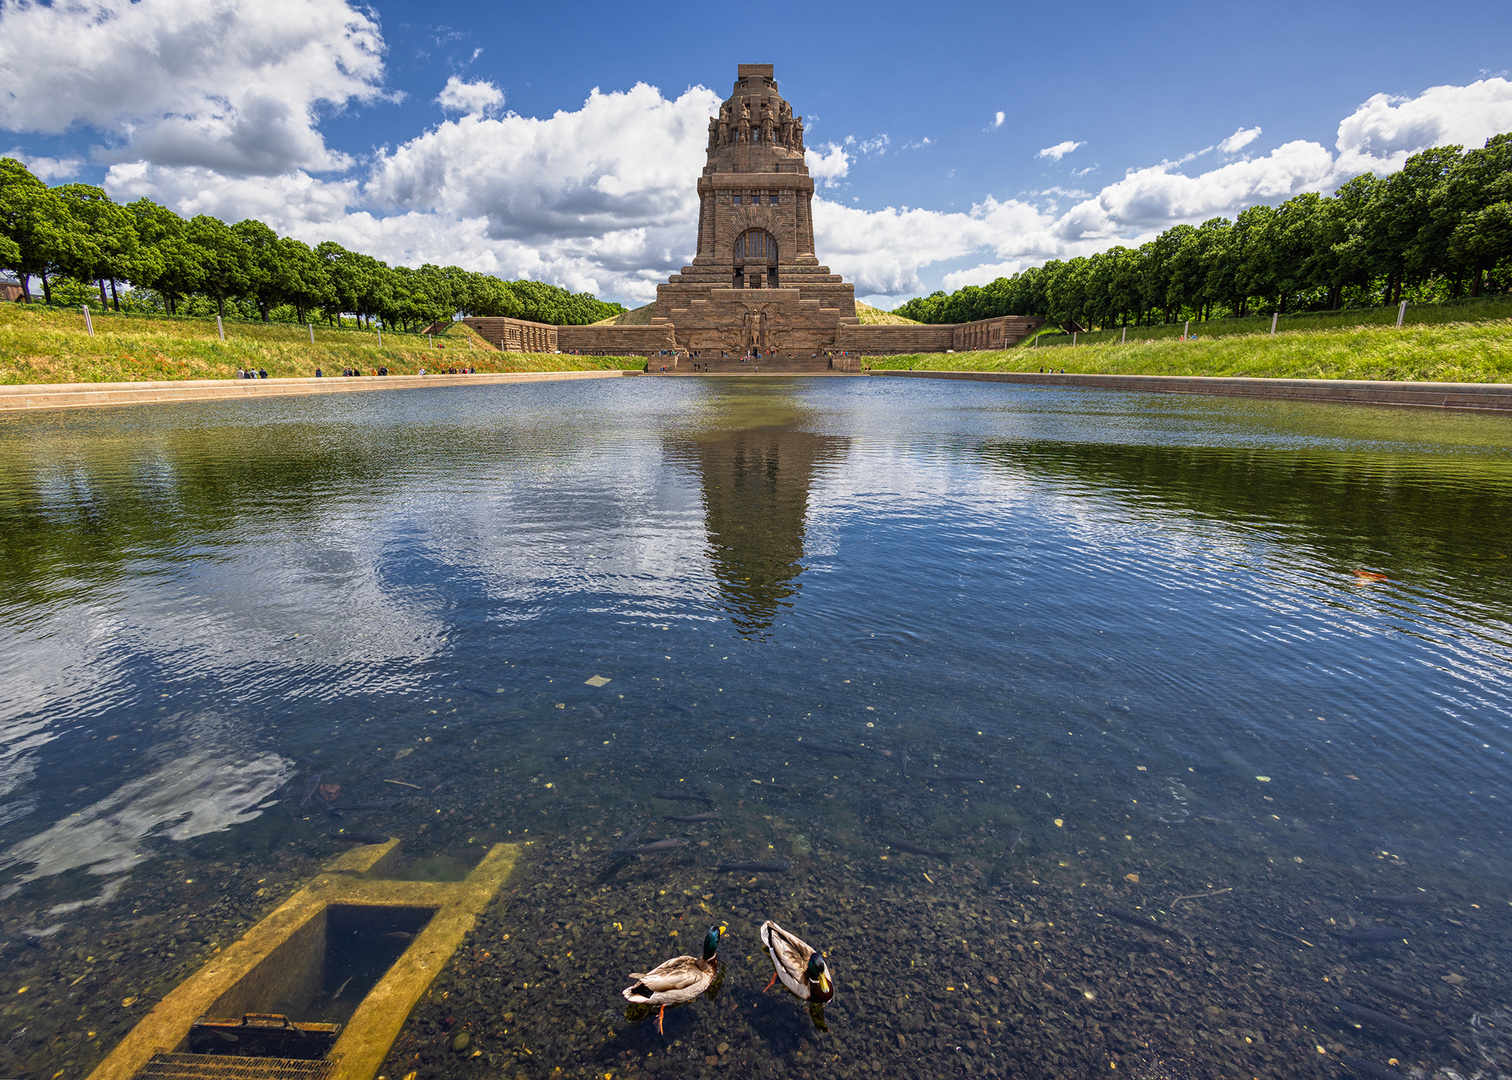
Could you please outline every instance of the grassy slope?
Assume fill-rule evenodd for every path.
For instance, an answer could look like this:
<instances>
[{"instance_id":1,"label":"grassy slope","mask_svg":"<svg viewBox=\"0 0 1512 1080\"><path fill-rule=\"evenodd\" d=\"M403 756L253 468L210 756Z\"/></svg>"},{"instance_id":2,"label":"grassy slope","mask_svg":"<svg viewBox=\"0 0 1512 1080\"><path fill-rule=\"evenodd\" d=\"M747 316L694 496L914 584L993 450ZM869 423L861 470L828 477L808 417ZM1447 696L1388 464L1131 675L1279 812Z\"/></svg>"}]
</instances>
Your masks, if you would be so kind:
<instances>
[{"instance_id":1,"label":"grassy slope","mask_svg":"<svg viewBox=\"0 0 1512 1080\"><path fill-rule=\"evenodd\" d=\"M597 322L592 325L650 325L657 306L654 302L619 314Z\"/></svg>"},{"instance_id":2,"label":"grassy slope","mask_svg":"<svg viewBox=\"0 0 1512 1080\"><path fill-rule=\"evenodd\" d=\"M318 366L328 375L352 366L368 372L384 365L396 374L416 374L421 367L465 366L488 372L641 368L643 358L583 357L548 354L501 353L460 323L432 340L417 334L384 333L381 349L376 332L316 328L313 346L306 327L252 322L226 322L226 342L219 341L214 322L202 319L93 314L95 336L86 335L83 314L11 303L0 304L0 383L13 384L126 381L233 377L238 366L266 369L271 377L310 376Z\"/></svg>"},{"instance_id":3,"label":"grassy slope","mask_svg":"<svg viewBox=\"0 0 1512 1080\"><path fill-rule=\"evenodd\" d=\"M1267 332L1242 336L1197 336L1188 342L1170 338L1114 343L1052 348L1019 347L1008 351L886 357L868 361L873 368L935 370L1038 371L1042 366L1080 373L1188 375L1479 382L1512 382L1512 318L1491 321L1435 324L1403 327L1361 326L1337 329L1301 330L1272 336Z\"/></svg>"},{"instance_id":4,"label":"grassy slope","mask_svg":"<svg viewBox=\"0 0 1512 1080\"><path fill-rule=\"evenodd\" d=\"M857 315L862 325L920 325L917 321L872 307L858 301L855 305Z\"/></svg>"}]
</instances>

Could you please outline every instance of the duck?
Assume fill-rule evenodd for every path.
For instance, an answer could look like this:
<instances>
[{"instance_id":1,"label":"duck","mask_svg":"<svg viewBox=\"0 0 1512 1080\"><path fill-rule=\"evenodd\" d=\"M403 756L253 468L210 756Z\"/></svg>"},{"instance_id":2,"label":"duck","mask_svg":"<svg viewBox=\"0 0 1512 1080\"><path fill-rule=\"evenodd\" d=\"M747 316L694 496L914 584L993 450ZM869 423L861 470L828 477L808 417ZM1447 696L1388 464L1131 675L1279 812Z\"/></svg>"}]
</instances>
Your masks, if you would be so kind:
<instances>
[{"instance_id":1,"label":"duck","mask_svg":"<svg viewBox=\"0 0 1512 1080\"><path fill-rule=\"evenodd\" d=\"M774 974L763 993L780 980L785 989L810 1005L811 1016L815 1008L831 1001L836 989L828 964L818 951L774 922L769 920L763 923L759 931L760 942L774 964Z\"/></svg>"},{"instance_id":2,"label":"duck","mask_svg":"<svg viewBox=\"0 0 1512 1080\"><path fill-rule=\"evenodd\" d=\"M634 1004L660 1006L657 1021L658 1032L664 1035L664 1017L667 1006L690 1002L708 990L718 973L719 963L716 953L726 926L712 926L704 937L701 957L683 955L667 960L648 972L630 974L633 984L622 991L623 997Z\"/></svg>"}]
</instances>

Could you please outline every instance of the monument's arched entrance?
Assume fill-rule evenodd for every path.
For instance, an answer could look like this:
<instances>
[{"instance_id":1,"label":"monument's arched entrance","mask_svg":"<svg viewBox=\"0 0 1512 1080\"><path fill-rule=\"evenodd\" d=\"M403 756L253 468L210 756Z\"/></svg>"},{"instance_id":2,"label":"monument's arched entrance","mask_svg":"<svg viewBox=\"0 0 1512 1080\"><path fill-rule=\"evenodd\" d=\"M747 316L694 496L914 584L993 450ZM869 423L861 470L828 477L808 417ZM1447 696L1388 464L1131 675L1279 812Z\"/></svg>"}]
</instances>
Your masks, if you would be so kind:
<instances>
[{"instance_id":1,"label":"monument's arched entrance","mask_svg":"<svg viewBox=\"0 0 1512 1080\"><path fill-rule=\"evenodd\" d=\"M764 229L752 228L745 231L737 237L734 249L734 288L777 288L778 245L775 238Z\"/></svg>"}]
</instances>

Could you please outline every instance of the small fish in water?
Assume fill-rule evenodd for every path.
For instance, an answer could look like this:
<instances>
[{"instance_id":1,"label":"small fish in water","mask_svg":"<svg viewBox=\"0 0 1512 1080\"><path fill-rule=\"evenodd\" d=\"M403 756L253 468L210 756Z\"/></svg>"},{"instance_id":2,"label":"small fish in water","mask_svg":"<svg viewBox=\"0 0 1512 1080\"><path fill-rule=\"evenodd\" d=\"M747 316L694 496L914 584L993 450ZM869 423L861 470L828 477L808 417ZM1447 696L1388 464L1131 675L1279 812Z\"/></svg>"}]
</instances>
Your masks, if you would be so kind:
<instances>
[{"instance_id":1,"label":"small fish in water","mask_svg":"<svg viewBox=\"0 0 1512 1080\"><path fill-rule=\"evenodd\" d=\"M609 853L610 862L623 858L627 850L634 845L644 831L650 826L651 822L647 821L641 824L623 838Z\"/></svg>"},{"instance_id":2,"label":"small fish in water","mask_svg":"<svg viewBox=\"0 0 1512 1080\"><path fill-rule=\"evenodd\" d=\"M343 805L340 809L345 812L368 811L375 811L389 809L397 805L400 800L383 800L375 802Z\"/></svg>"},{"instance_id":3,"label":"small fish in water","mask_svg":"<svg viewBox=\"0 0 1512 1080\"><path fill-rule=\"evenodd\" d=\"M906 779L908 776L908 755L906 745L900 744L898 751L898 758L901 775Z\"/></svg>"},{"instance_id":4,"label":"small fish in water","mask_svg":"<svg viewBox=\"0 0 1512 1080\"><path fill-rule=\"evenodd\" d=\"M1432 906L1439 905L1440 901L1436 894L1429 893L1413 893L1409 894L1375 894L1364 897L1367 901L1387 906Z\"/></svg>"},{"instance_id":5,"label":"small fish in water","mask_svg":"<svg viewBox=\"0 0 1512 1080\"><path fill-rule=\"evenodd\" d=\"M1402 928L1385 926L1383 927L1372 927L1354 930L1340 935L1342 941L1351 944L1378 942L1403 938L1409 936L1408 931Z\"/></svg>"},{"instance_id":6,"label":"small fish in water","mask_svg":"<svg viewBox=\"0 0 1512 1080\"><path fill-rule=\"evenodd\" d=\"M912 854L935 859L947 863L951 862L949 854L936 851L897 837L887 836L885 841L893 847L901 851Z\"/></svg>"},{"instance_id":7,"label":"small fish in water","mask_svg":"<svg viewBox=\"0 0 1512 1080\"><path fill-rule=\"evenodd\" d=\"M989 779L988 775L979 773L967 772L937 774L933 779L944 782L983 782Z\"/></svg>"},{"instance_id":8,"label":"small fish in water","mask_svg":"<svg viewBox=\"0 0 1512 1080\"><path fill-rule=\"evenodd\" d=\"M669 789L653 793L653 797L673 801L679 801L700 802L706 805L713 805L714 800L704 793L677 789Z\"/></svg>"},{"instance_id":9,"label":"small fish in water","mask_svg":"<svg viewBox=\"0 0 1512 1080\"><path fill-rule=\"evenodd\" d=\"M1437 1033L1429 1033L1381 1012L1346 1001L1339 1000L1332 1003L1341 1013L1363 1024L1367 1024L1389 1034L1404 1037L1432 1040L1438 1037Z\"/></svg>"},{"instance_id":10,"label":"small fish in water","mask_svg":"<svg viewBox=\"0 0 1512 1080\"><path fill-rule=\"evenodd\" d=\"M641 856L661 853L685 846L690 842L686 838L668 838L625 849L624 854L629 855Z\"/></svg>"},{"instance_id":11,"label":"small fish in water","mask_svg":"<svg viewBox=\"0 0 1512 1080\"><path fill-rule=\"evenodd\" d=\"M753 873L786 873L791 865L785 860L726 863L718 864L717 871L722 872Z\"/></svg>"},{"instance_id":12,"label":"small fish in water","mask_svg":"<svg viewBox=\"0 0 1512 1080\"><path fill-rule=\"evenodd\" d=\"M227 1042L235 1043L239 1041L239 1037L212 1027L208 1027L202 1030L208 1030L211 1034L220 1039Z\"/></svg>"},{"instance_id":13,"label":"small fish in water","mask_svg":"<svg viewBox=\"0 0 1512 1080\"><path fill-rule=\"evenodd\" d=\"M603 721L604 715L599 709L592 705L585 704L578 707L579 711L588 713L596 720Z\"/></svg>"},{"instance_id":14,"label":"small fish in water","mask_svg":"<svg viewBox=\"0 0 1512 1080\"><path fill-rule=\"evenodd\" d=\"M1010 856L1019 843L1023 834L1021 828L1014 828L1009 831L1006 845L1001 857Z\"/></svg>"},{"instance_id":15,"label":"small fish in water","mask_svg":"<svg viewBox=\"0 0 1512 1080\"><path fill-rule=\"evenodd\" d=\"M1354 584L1358 586L1366 586L1377 583L1389 582L1387 575L1376 572L1361 570L1357 570L1353 572L1354 580Z\"/></svg>"},{"instance_id":16,"label":"small fish in water","mask_svg":"<svg viewBox=\"0 0 1512 1080\"><path fill-rule=\"evenodd\" d=\"M413 939L414 934L410 932L400 931L387 932L381 936L387 939L408 941Z\"/></svg>"},{"instance_id":17,"label":"small fish in water","mask_svg":"<svg viewBox=\"0 0 1512 1080\"><path fill-rule=\"evenodd\" d=\"M1147 929L1154 928L1159 929L1159 923L1151 916L1145 915L1131 910L1119 908L1108 908L1103 911L1107 915L1125 922L1143 927Z\"/></svg>"},{"instance_id":18,"label":"small fish in water","mask_svg":"<svg viewBox=\"0 0 1512 1080\"><path fill-rule=\"evenodd\" d=\"M332 995L331 1000L333 1001L339 998L341 994L350 983L352 980L350 977L342 983Z\"/></svg>"},{"instance_id":19,"label":"small fish in water","mask_svg":"<svg viewBox=\"0 0 1512 1080\"><path fill-rule=\"evenodd\" d=\"M667 815L663 817L662 821L681 823L702 823L717 820L720 816L716 810L697 814L680 816L674 815Z\"/></svg>"},{"instance_id":20,"label":"small fish in water","mask_svg":"<svg viewBox=\"0 0 1512 1080\"><path fill-rule=\"evenodd\" d=\"M1391 983L1362 974L1350 975L1351 981L1358 983L1379 993L1422 1008L1433 1009L1437 1008L1436 1004L1432 1001L1401 988Z\"/></svg>"},{"instance_id":21,"label":"small fish in water","mask_svg":"<svg viewBox=\"0 0 1512 1080\"><path fill-rule=\"evenodd\" d=\"M302 808L307 805L316 794L321 785L321 773L314 773L307 780L303 796L299 805Z\"/></svg>"},{"instance_id":22,"label":"small fish in water","mask_svg":"<svg viewBox=\"0 0 1512 1080\"><path fill-rule=\"evenodd\" d=\"M836 755L854 759L857 755L856 751L848 748L826 743L816 740L800 739L798 743L799 747L816 753Z\"/></svg>"},{"instance_id":23,"label":"small fish in water","mask_svg":"<svg viewBox=\"0 0 1512 1080\"><path fill-rule=\"evenodd\" d=\"M388 842L390 837L384 834L357 832L341 829L329 831L329 834L332 838L358 844L380 844Z\"/></svg>"}]
</instances>

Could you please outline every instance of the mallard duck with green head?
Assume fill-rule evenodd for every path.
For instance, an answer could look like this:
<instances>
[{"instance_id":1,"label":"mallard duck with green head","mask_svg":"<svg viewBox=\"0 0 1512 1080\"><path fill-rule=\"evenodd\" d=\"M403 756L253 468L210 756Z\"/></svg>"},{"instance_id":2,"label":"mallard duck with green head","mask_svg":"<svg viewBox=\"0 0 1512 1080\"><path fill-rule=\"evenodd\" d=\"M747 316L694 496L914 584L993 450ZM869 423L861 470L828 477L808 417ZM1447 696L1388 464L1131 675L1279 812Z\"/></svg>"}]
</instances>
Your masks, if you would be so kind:
<instances>
[{"instance_id":1,"label":"mallard duck with green head","mask_svg":"<svg viewBox=\"0 0 1512 1080\"><path fill-rule=\"evenodd\" d=\"M759 935L762 945L774 964L774 976L763 991L768 990L780 980L785 989L809 1005L811 1019L819 1030L827 1030L823 1017L822 1006L833 999L835 986L828 964L818 951L769 919L760 926Z\"/></svg>"},{"instance_id":2,"label":"mallard duck with green head","mask_svg":"<svg viewBox=\"0 0 1512 1080\"><path fill-rule=\"evenodd\" d=\"M647 973L631 973L633 984L622 991L624 998L634 1004L644 1006L660 1006L657 1021L658 1033L664 1033L664 1017L667 1006L689 1002L709 990L716 978L719 968L717 951L725 926L710 927L704 939L701 957L684 955L667 960Z\"/></svg>"}]
</instances>

